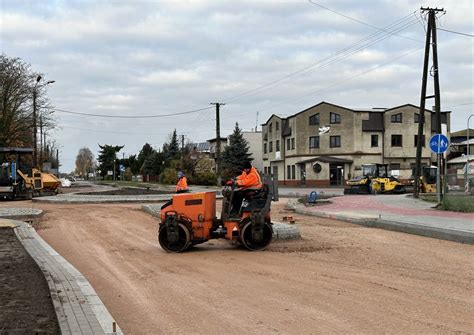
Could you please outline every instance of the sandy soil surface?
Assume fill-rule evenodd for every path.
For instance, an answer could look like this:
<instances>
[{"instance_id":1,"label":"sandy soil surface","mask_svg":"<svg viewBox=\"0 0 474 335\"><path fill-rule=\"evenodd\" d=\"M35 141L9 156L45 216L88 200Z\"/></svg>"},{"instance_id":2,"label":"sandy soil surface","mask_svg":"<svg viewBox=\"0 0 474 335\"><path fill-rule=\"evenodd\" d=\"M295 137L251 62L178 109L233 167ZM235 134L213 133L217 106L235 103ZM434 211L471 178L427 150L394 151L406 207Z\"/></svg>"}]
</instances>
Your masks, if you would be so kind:
<instances>
[{"instance_id":1,"label":"sandy soil surface","mask_svg":"<svg viewBox=\"0 0 474 335\"><path fill-rule=\"evenodd\" d=\"M273 243L265 252L251 252L235 248L226 241L214 241L195 247L192 251L181 254L167 254L159 246L157 239L157 220L141 211L139 205L76 205L36 204L46 212L39 226L39 233L47 242L82 272L92 284L126 334L169 333L355 333L438 333L471 332L474 328L474 286L474 246L358 226L332 220L293 214L303 236L302 240ZM281 202L273 207L273 216L277 221L288 214Z\"/></svg>"},{"instance_id":2,"label":"sandy soil surface","mask_svg":"<svg viewBox=\"0 0 474 335\"><path fill-rule=\"evenodd\" d=\"M0 228L0 334L60 334L58 323L51 298L48 286L43 274L31 256L27 253L11 228Z\"/></svg>"}]
</instances>

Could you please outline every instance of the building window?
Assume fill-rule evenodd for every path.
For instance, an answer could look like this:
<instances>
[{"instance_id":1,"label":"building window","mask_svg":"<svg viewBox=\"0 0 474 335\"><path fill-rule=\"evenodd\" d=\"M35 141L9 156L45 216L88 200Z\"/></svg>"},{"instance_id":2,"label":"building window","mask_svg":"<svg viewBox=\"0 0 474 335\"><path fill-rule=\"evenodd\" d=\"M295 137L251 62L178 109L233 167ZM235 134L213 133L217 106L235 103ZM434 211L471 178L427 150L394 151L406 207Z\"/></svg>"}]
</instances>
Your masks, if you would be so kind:
<instances>
[{"instance_id":1,"label":"building window","mask_svg":"<svg viewBox=\"0 0 474 335\"><path fill-rule=\"evenodd\" d=\"M269 126L269 133L272 133L272 123L270 123Z\"/></svg>"},{"instance_id":2,"label":"building window","mask_svg":"<svg viewBox=\"0 0 474 335\"><path fill-rule=\"evenodd\" d=\"M278 140L276 140L276 151L275 149L276 152L280 151L280 141Z\"/></svg>"},{"instance_id":3,"label":"building window","mask_svg":"<svg viewBox=\"0 0 474 335\"><path fill-rule=\"evenodd\" d=\"M290 139L289 137L286 141L286 150L290 150L291 149L290 146Z\"/></svg>"},{"instance_id":4,"label":"building window","mask_svg":"<svg viewBox=\"0 0 474 335\"><path fill-rule=\"evenodd\" d=\"M390 163L389 168L389 170L400 170L401 166L400 163Z\"/></svg>"},{"instance_id":5,"label":"building window","mask_svg":"<svg viewBox=\"0 0 474 335\"><path fill-rule=\"evenodd\" d=\"M278 131L279 129L279 122L277 121L275 125L275 130Z\"/></svg>"},{"instance_id":6,"label":"building window","mask_svg":"<svg viewBox=\"0 0 474 335\"><path fill-rule=\"evenodd\" d=\"M291 166L292 172L292 179L296 179L295 170L296 172L296 166L294 165Z\"/></svg>"},{"instance_id":7,"label":"building window","mask_svg":"<svg viewBox=\"0 0 474 335\"><path fill-rule=\"evenodd\" d=\"M376 135L371 135L371 147L378 147L378 135L374 134Z\"/></svg>"},{"instance_id":8,"label":"building window","mask_svg":"<svg viewBox=\"0 0 474 335\"><path fill-rule=\"evenodd\" d=\"M269 143L269 152L273 152L273 143L271 140Z\"/></svg>"},{"instance_id":9,"label":"building window","mask_svg":"<svg viewBox=\"0 0 474 335\"><path fill-rule=\"evenodd\" d=\"M263 146L264 154L268 153L267 152L267 143L264 143L264 148Z\"/></svg>"},{"instance_id":10,"label":"building window","mask_svg":"<svg viewBox=\"0 0 474 335\"><path fill-rule=\"evenodd\" d=\"M402 135L391 135L391 146L394 147L402 147Z\"/></svg>"},{"instance_id":11,"label":"building window","mask_svg":"<svg viewBox=\"0 0 474 335\"><path fill-rule=\"evenodd\" d=\"M414 135L414 146L417 147L418 143L418 135ZM421 142L422 147L425 147L425 135L422 135L422 144Z\"/></svg>"},{"instance_id":12,"label":"building window","mask_svg":"<svg viewBox=\"0 0 474 335\"><path fill-rule=\"evenodd\" d=\"M316 114L309 117L309 125L319 125L320 123L320 118L319 113Z\"/></svg>"},{"instance_id":13,"label":"building window","mask_svg":"<svg viewBox=\"0 0 474 335\"><path fill-rule=\"evenodd\" d=\"M287 165L287 178L285 179L291 179L291 166L289 165Z\"/></svg>"},{"instance_id":14,"label":"building window","mask_svg":"<svg viewBox=\"0 0 474 335\"><path fill-rule=\"evenodd\" d=\"M337 147L341 147L341 136L330 136L330 147L333 148Z\"/></svg>"},{"instance_id":15,"label":"building window","mask_svg":"<svg viewBox=\"0 0 474 335\"><path fill-rule=\"evenodd\" d=\"M339 114L333 113L331 111L330 116L330 123L333 124L340 124L341 122L341 116Z\"/></svg>"},{"instance_id":16,"label":"building window","mask_svg":"<svg viewBox=\"0 0 474 335\"><path fill-rule=\"evenodd\" d=\"M391 115L391 123L402 123L402 113L398 113L398 114Z\"/></svg>"},{"instance_id":17,"label":"building window","mask_svg":"<svg viewBox=\"0 0 474 335\"><path fill-rule=\"evenodd\" d=\"M419 123L420 115L419 113L415 113L414 116L414 123Z\"/></svg>"},{"instance_id":18,"label":"building window","mask_svg":"<svg viewBox=\"0 0 474 335\"><path fill-rule=\"evenodd\" d=\"M291 138L291 148L292 150L295 149L295 138Z\"/></svg>"},{"instance_id":19,"label":"building window","mask_svg":"<svg viewBox=\"0 0 474 335\"><path fill-rule=\"evenodd\" d=\"M313 137L309 137L309 148L319 148L320 146L320 141L319 136L311 136Z\"/></svg>"}]
</instances>

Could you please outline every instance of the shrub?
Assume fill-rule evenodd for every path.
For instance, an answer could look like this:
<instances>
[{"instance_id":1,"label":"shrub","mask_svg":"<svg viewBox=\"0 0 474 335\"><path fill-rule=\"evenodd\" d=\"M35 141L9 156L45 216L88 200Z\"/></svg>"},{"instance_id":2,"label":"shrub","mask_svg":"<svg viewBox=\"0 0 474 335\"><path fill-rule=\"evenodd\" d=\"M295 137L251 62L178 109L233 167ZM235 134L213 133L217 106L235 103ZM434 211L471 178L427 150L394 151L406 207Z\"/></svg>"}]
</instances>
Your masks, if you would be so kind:
<instances>
[{"instance_id":1,"label":"shrub","mask_svg":"<svg viewBox=\"0 0 474 335\"><path fill-rule=\"evenodd\" d=\"M204 172L196 174L192 177L190 182L197 185L216 185L217 177L215 173L211 172Z\"/></svg>"},{"instance_id":2,"label":"shrub","mask_svg":"<svg viewBox=\"0 0 474 335\"><path fill-rule=\"evenodd\" d=\"M160 181L160 183L169 184L175 184L177 181L177 173L176 169L172 168L165 168L161 174L159 179Z\"/></svg>"}]
</instances>

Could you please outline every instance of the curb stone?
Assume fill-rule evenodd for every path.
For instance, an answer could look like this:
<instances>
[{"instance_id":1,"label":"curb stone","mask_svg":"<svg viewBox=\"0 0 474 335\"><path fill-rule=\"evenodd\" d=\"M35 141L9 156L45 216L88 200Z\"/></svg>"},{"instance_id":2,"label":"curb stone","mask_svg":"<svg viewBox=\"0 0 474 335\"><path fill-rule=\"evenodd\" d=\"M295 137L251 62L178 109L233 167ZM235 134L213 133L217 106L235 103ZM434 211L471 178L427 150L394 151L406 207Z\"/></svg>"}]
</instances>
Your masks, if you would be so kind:
<instances>
[{"instance_id":1,"label":"curb stone","mask_svg":"<svg viewBox=\"0 0 474 335\"><path fill-rule=\"evenodd\" d=\"M301 237L299 230L296 226L278 222L273 221L273 240L280 240L297 239ZM159 218L160 216L161 205L142 205L142 210L147 213L155 217Z\"/></svg>"},{"instance_id":2,"label":"curb stone","mask_svg":"<svg viewBox=\"0 0 474 335\"><path fill-rule=\"evenodd\" d=\"M351 223L368 227L377 228L406 233L428 237L469 244L474 244L474 234L470 232L456 230L409 223L383 219L377 216L369 217L356 218L345 215L337 214L332 214L324 212L318 212L307 210L293 204L287 204L290 208L294 209L296 213L313 216L334 219Z\"/></svg>"},{"instance_id":3,"label":"curb stone","mask_svg":"<svg viewBox=\"0 0 474 335\"><path fill-rule=\"evenodd\" d=\"M5 220L16 226L14 230L15 234L26 250L35 261L46 278L57 317L61 333L64 334L123 334L117 324L115 333L112 330L114 320L103 303L97 295L94 289L83 275L72 265L68 262L43 240L31 226L24 222L12 220Z\"/></svg>"}]
</instances>

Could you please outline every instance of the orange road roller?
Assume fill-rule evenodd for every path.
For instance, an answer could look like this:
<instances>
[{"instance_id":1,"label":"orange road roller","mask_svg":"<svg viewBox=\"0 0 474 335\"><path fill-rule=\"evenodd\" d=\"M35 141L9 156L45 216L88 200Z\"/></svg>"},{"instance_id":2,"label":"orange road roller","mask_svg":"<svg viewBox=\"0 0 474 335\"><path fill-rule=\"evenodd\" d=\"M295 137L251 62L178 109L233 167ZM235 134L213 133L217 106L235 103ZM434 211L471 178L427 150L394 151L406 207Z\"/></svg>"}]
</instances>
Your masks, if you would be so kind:
<instances>
[{"instance_id":1,"label":"orange road roller","mask_svg":"<svg viewBox=\"0 0 474 335\"><path fill-rule=\"evenodd\" d=\"M211 239L223 238L242 245L247 249L252 251L263 250L271 243L273 232L270 214L271 201L278 201L278 191L276 181L266 177L261 190L238 190L235 185L225 186L222 192L223 197L221 214L220 218L216 218L216 192L187 193L174 195L172 199L161 207L159 231L158 237L160 245L165 251L176 253L183 252L195 245L203 243Z\"/></svg>"}]
</instances>

